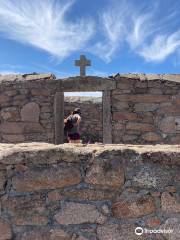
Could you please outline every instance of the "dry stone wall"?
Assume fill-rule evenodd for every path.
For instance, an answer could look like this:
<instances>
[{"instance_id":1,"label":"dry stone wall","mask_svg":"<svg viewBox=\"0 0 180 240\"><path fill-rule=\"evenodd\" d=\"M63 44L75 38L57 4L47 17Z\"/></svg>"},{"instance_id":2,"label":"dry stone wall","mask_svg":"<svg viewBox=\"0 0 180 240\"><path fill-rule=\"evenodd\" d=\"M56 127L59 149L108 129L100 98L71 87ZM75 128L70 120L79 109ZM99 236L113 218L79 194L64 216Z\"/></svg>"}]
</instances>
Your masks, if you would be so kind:
<instances>
[{"instance_id":1,"label":"dry stone wall","mask_svg":"<svg viewBox=\"0 0 180 240\"><path fill-rule=\"evenodd\" d=\"M70 113L76 108L80 108L82 113L82 120L80 126L80 130L82 141L86 143L102 142L102 99L100 96L99 98L95 97L67 97L66 95L64 102L64 111L65 117L69 116Z\"/></svg>"},{"instance_id":2,"label":"dry stone wall","mask_svg":"<svg viewBox=\"0 0 180 240\"><path fill-rule=\"evenodd\" d=\"M180 205L179 201L180 187L180 150L178 145L139 146L111 145L80 145L76 146L67 144L58 146L42 143L26 143L17 145L9 144L0 144L0 151L0 240L104 240L162 239L178 240L180 225ZM169 229L173 232L164 234L145 233L138 237L135 233L136 226L147 230L164 229Z\"/></svg>"},{"instance_id":3,"label":"dry stone wall","mask_svg":"<svg viewBox=\"0 0 180 240\"><path fill-rule=\"evenodd\" d=\"M172 77L171 81L160 79L161 77L157 75L153 76L144 76L134 75L124 76L118 75L115 79L117 83L117 88L112 91L112 107L113 143L136 143L134 144L143 143L163 143L180 144L180 78L176 82L176 76Z\"/></svg>"},{"instance_id":4,"label":"dry stone wall","mask_svg":"<svg viewBox=\"0 0 180 240\"><path fill-rule=\"evenodd\" d=\"M13 84L17 79L22 79L22 81L28 81L34 77L35 79L52 80L54 79L54 76L50 74L42 75L33 75L5 76L4 82L7 78L8 85L0 86L0 142L28 142L35 141L54 142L54 111L53 107L54 99L54 94L52 90L42 83L41 86L37 85L39 86L29 84L25 86L22 84L19 85ZM1 78L3 79L3 75Z\"/></svg>"},{"instance_id":5,"label":"dry stone wall","mask_svg":"<svg viewBox=\"0 0 180 240\"><path fill-rule=\"evenodd\" d=\"M112 132L110 128L105 131L108 136L112 134L112 143L123 143L146 144L151 143L180 144L180 75L151 75L135 74L117 75L111 78L103 78L90 76L84 77L71 77L67 79L56 79L52 74L33 74L31 75L22 75L0 76L0 142L15 142L41 141L55 143L55 129L60 123L55 124L56 118L54 117L63 113L59 112L55 116L54 105L54 97L56 92L81 91L110 91L110 95ZM78 102L72 101L68 103L65 101L65 116L71 110L71 106L81 106L83 110L84 120L81 131L84 142L97 142L102 141L102 121L102 106L98 103L93 104L80 101ZM110 134L107 134L109 130Z\"/></svg>"}]
</instances>

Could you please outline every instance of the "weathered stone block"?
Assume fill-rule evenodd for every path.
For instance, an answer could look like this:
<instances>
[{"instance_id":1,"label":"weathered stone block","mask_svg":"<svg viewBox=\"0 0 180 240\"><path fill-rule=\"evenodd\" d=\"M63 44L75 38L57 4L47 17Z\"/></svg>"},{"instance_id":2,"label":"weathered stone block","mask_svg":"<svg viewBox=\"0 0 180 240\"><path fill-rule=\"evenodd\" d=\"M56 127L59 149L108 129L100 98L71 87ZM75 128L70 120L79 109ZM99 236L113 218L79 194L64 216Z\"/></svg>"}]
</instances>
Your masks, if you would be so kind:
<instances>
[{"instance_id":1,"label":"weathered stone block","mask_svg":"<svg viewBox=\"0 0 180 240\"><path fill-rule=\"evenodd\" d=\"M32 123L16 122L5 122L0 125L0 131L5 134L15 134L32 133L42 133L44 129L43 128L39 123Z\"/></svg>"},{"instance_id":2,"label":"weathered stone block","mask_svg":"<svg viewBox=\"0 0 180 240\"><path fill-rule=\"evenodd\" d=\"M24 233L20 234L20 235L18 239L25 240L72 240L72 239L69 234L67 234L64 230L57 228L53 228L49 230L48 228L39 228L39 227L32 230L25 231Z\"/></svg>"},{"instance_id":3,"label":"weathered stone block","mask_svg":"<svg viewBox=\"0 0 180 240\"><path fill-rule=\"evenodd\" d=\"M156 189L162 188L162 189L170 183L172 179L172 172L167 169L164 168L164 167L144 165L145 166L138 167L140 168L135 171L137 171L135 175L132 180L133 185L140 187L153 188L158 188Z\"/></svg>"},{"instance_id":4,"label":"weathered stone block","mask_svg":"<svg viewBox=\"0 0 180 240\"><path fill-rule=\"evenodd\" d=\"M2 123L0 126L0 130L2 133L9 134L19 134L23 133L23 129L24 123L14 122L5 122L7 123Z\"/></svg>"},{"instance_id":5,"label":"weathered stone block","mask_svg":"<svg viewBox=\"0 0 180 240\"><path fill-rule=\"evenodd\" d=\"M4 108L2 109L0 114L3 120L16 121L20 120L20 117L19 112L17 107L6 107L8 108Z\"/></svg>"},{"instance_id":6,"label":"weathered stone block","mask_svg":"<svg viewBox=\"0 0 180 240\"><path fill-rule=\"evenodd\" d=\"M136 88L134 92L137 94L144 94L148 93L148 88Z\"/></svg>"},{"instance_id":7,"label":"weathered stone block","mask_svg":"<svg viewBox=\"0 0 180 240\"><path fill-rule=\"evenodd\" d=\"M180 213L180 204L176 198L170 195L170 193L166 192L164 192L161 197L161 201L162 211L169 213Z\"/></svg>"},{"instance_id":8,"label":"weathered stone block","mask_svg":"<svg viewBox=\"0 0 180 240\"><path fill-rule=\"evenodd\" d=\"M180 95L176 95L174 96L173 97L173 101L177 104L179 105L180 103Z\"/></svg>"},{"instance_id":9,"label":"weathered stone block","mask_svg":"<svg viewBox=\"0 0 180 240\"><path fill-rule=\"evenodd\" d=\"M139 111L138 115L139 117L139 121L142 123L154 124L154 117L152 113L151 112L145 113L140 113Z\"/></svg>"},{"instance_id":10,"label":"weathered stone block","mask_svg":"<svg viewBox=\"0 0 180 240\"><path fill-rule=\"evenodd\" d=\"M12 231L10 225L5 219L1 218L0 219L0 240L11 240L12 238Z\"/></svg>"},{"instance_id":11,"label":"weathered stone block","mask_svg":"<svg viewBox=\"0 0 180 240\"><path fill-rule=\"evenodd\" d=\"M26 106L25 104L21 110L21 120L27 122L39 122L40 109L38 104L34 102L29 102L31 103L27 103Z\"/></svg>"},{"instance_id":12,"label":"weathered stone block","mask_svg":"<svg viewBox=\"0 0 180 240\"><path fill-rule=\"evenodd\" d=\"M163 94L164 91L164 93L166 92L159 88L148 88L148 93L151 94L157 95L158 93L159 95ZM168 94L168 93L167 92L167 94Z\"/></svg>"},{"instance_id":13,"label":"weathered stone block","mask_svg":"<svg viewBox=\"0 0 180 240\"><path fill-rule=\"evenodd\" d=\"M97 229L97 234L99 239L102 240L137 240L145 240L145 236L138 236L138 239L137 236L135 233L135 230L136 226L132 224L124 224L120 225L114 224L107 224L103 226L99 226Z\"/></svg>"},{"instance_id":14,"label":"weathered stone block","mask_svg":"<svg viewBox=\"0 0 180 240\"><path fill-rule=\"evenodd\" d=\"M154 213L155 211L155 204L153 198L149 196L143 196L134 201L132 201L122 200L114 204L113 204L112 208L113 216L117 218L126 218L124 219L132 218L136 218L150 214Z\"/></svg>"},{"instance_id":15,"label":"weathered stone block","mask_svg":"<svg viewBox=\"0 0 180 240\"><path fill-rule=\"evenodd\" d=\"M180 135L175 135L170 138L170 142L173 144L179 144L180 142Z\"/></svg>"},{"instance_id":16,"label":"weathered stone block","mask_svg":"<svg viewBox=\"0 0 180 240\"><path fill-rule=\"evenodd\" d=\"M161 142L163 140L161 136L158 134L154 132L149 132L147 133L142 135L142 137L145 141L150 142Z\"/></svg>"},{"instance_id":17,"label":"weathered stone block","mask_svg":"<svg viewBox=\"0 0 180 240\"><path fill-rule=\"evenodd\" d=\"M146 223L148 227L152 228L156 228L161 224L161 220L157 217L151 217L147 219Z\"/></svg>"},{"instance_id":18,"label":"weathered stone block","mask_svg":"<svg viewBox=\"0 0 180 240\"><path fill-rule=\"evenodd\" d=\"M12 97L16 95L17 94L17 90L12 90L14 89L7 91L5 93L7 96Z\"/></svg>"},{"instance_id":19,"label":"weathered stone block","mask_svg":"<svg viewBox=\"0 0 180 240\"><path fill-rule=\"evenodd\" d=\"M50 235L48 231L49 230L39 229L33 229L35 230L26 231L21 234L19 234L19 239L24 240L48 240L50 239Z\"/></svg>"},{"instance_id":20,"label":"weathered stone block","mask_svg":"<svg viewBox=\"0 0 180 240\"><path fill-rule=\"evenodd\" d=\"M176 187L171 185L172 186L168 186L164 189L168 192L171 193L175 193L177 191Z\"/></svg>"},{"instance_id":21,"label":"weathered stone block","mask_svg":"<svg viewBox=\"0 0 180 240\"><path fill-rule=\"evenodd\" d=\"M163 236L166 238L164 239L171 240L179 240L180 238L180 234L179 236L180 230L180 222L179 218L168 218L165 222L165 223L160 226L160 229L172 230L171 231L170 233L163 233Z\"/></svg>"},{"instance_id":22,"label":"weathered stone block","mask_svg":"<svg viewBox=\"0 0 180 240\"><path fill-rule=\"evenodd\" d=\"M135 87L138 88L147 88L148 84L148 81L136 81L135 83Z\"/></svg>"},{"instance_id":23,"label":"weathered stone block","mask_svg":"<svg viewBox=\"0 0 180 240\"><path fill-rule=\"evenodd\" d=\"M49 168L37 170L29 170L24 173L21 173L16 176L12 178L13 187L17 190L15 191L25 192L29 192L38 191L44 189L51 189L62 188L62 187L74 185L80 183L81 179L80 170L74 167L59 167L55 168L51 167Z\"/></svg>"},{"instance_id":24,"label":"weathered stone block","mask_svg":"<svg viewBox=\"0 0 180 240\"><path fill-rule=\"evenodd\" d=\"M175 118L170 116L168 117L164 117L160 123L160 130L164 133L175 133L176 131L176 129Z\"/></svg>"},{"instance_id":25,"label":"weathered stone block","mask_svg":"<svg viewBox=\"0 0 180 240\"><path fill-rule=\"evenodd\" d=\"M48 201L50 202L62 200L64 198L62 194L63 193L61 193L57 190L52 191L48 192Z\"/></svg>"},{"instance_id":26,"label":"weathered stone block","mask_svg":"<svg viewBox=\"0 0 180 240\"><path fill-rule=\"evenodd\" d=\"M14 96L13 101L17 101L22 102L20 101L26 100L27 102L27 96L23 94L19 95Z\"/></svg>"},{"instance_id":27,"label":"weathered stone block","mask_svg":"<svg viewBox=\"0 0 180 240\"><path fill-rule=\"evenodd\" d=\"M9 102L9 97L7 95L1 94L0 95L0 104L3 104L7 102L8 100Z\"/></svg>"},{"instance_id":28,"label":"weathered stone block","mask_svg":"<svg viewBox=\"0 0 180 240\"><path fill-rule=\"evenodd\" d=\"M50 232L50 240L72 240L72 239L69 234L67 234L64 230L60 229L51 229Z\"/></svg>"},{"instance_id":29,"label":"weathered stone block","mask_svg":"<svg viewBox=\"0 0 180 240\"><path fill-rule=\"evenodd\" d=\"M125 94L127 95L122 95L112 96L115 98L119 101L125 102L146 103L156 103L167 102L171 100L171 96L167 95L160 95L144 94L137 94L131 95Z\"/></svg>"},{"instance_id":30,"label":"weathered stone block","mask_svg":"<svg viewBox=\"0 0 180 240\"><path fill-rule=\"evenodd\" d=\"M112 98L112 109L115 110L121 110L128 109L129 108L129 104L125 102L121 102L116 100L114 101Z\"/></svg>"},{"instance_id":31,"label":"weathered stone block","mask_svg":"<svg viewBox=\"0 0 180 240\"><path fill-rule=\"evenodd\" d=\"M45 213L47 214L46 207L46 203L45 201L40 194L35 194L37 195L30 195L11 197L6 197L6 196L2 198L2 206L5 212L10 216L14 218L14 220L21 221L21 223L26 221L30 221L32 222L34 216L34 221L37 220L38 222L38 216L43 216L44 212Z\"/></svg>"},{"instance_id":32,"label":"weathered stone block","mask_svg":"<svg viewBox=\"0 0 180 240\"><path fill-rule=\"evenodd\" d=\"M18 226L27 226L25 225L32 226L38 226L47 225L48 221L48 220L47 216L43 216L35 214L34 215L30 216L32 215L23 215L25 216L21 215L19 216L17 215L12 218L12 223Z\"/></svg>"},{"instance_id":33,"label":"weathered stone block","mask_svg":"<svg viewBox=\"0 0 180 240\"><path fill-rule=\"evenodd\" d=\"M167 106L163 106L158 110L157 114L167 116L176 116L180 115L180 108L178 107L179 106L172 103L172 105Z\"/></svg>"},{"instance_id":34,"label":"weathered stone block","mask_svg":"<svg viewBox=\"0 0 180 240\"><path fill-rule=\"evenodd\" d=\"M49 106L45 106L41 107L41 112L43 112L52 113L53 111L53 109Z\"/></svg>"},{"instance_id":35,"label":"weathered stone block","mask_svg":"<svg viewBox=\"0 0 180 240\"><path fill-rule=\"evenodd\" d=\"M157 110L159 106L159 104L153 103L137 103L137 105L136 103L134 107L135 111L136 112L149 112Z\"/></svg>"},{"instance_id":36,"label":"weathered stone block","mask_svg":"<svg viewBox=\"0 0 180 240\"><path fill-rule=\"evenodd\" d=\"M126 112L114 112L113 115L113 120L117 121L120 120L128 120L132 121L133 120L137 120L138 118L138 117L136 113Z\"/></svg>"},{"instance_id":37,"label":"weathered stone block","mask_svg":"<svg viewBox=\"0 0 180 240\"><path fill-rule=\"evenodd\" d=\"M22 75L26 78L25 79L29 81L30 80L37 80L42 79L42 80L46 79L51 80L55 79L55 76L53 74L49 73L45 73L41 74L28 74Z\"/></svg>"},{"instance_id":38,"label":"weathered stone block","mask_svg":"<svg viewBox=\"0 0 180 240\"><path fill-rule=\"evenodd\" d=\"M105 221L105 217L98 211L94 205L87 204L73 203L66 203L66 205L62 208L60 212L55 215L55 218L58 223L64 225L74 224L91 223L102 223Z\"/></svg>"},{"instance_id":39,"label":"weathered stone block","mask_svg":"<svg viewBox=\"0 0 180 240\"><path fill-rule=\"evenodd\" d=\"M86 189L78 189L76 190L70 190L63 192L63 196L68 197L74 199L88 200L92 201L97 200L97 201L104 200L111 200L115 195L115 193L111 191L103 190Z\"/></svg>"},{"instance_id":40,"label":"weathered stone block","mask_svg":"<svg viewBox=\"0 0 180 240\"><path fill-rule=\"evenodd\" d=\"M45 89L33 88L35 89L31 89L31 92L32 96L43 96L47 97L50 96L51 92L51 90L49 89Z\"/></svg>"},{"instance_id":41,"label":"weathered stone block","mask_svg":"<svg viewBox=\"0 0 180 240\"><path fill-rule=\"evenodd\" d=\"M131 135L133 134L129 135L126 133L122 138L123 142L126 142L124 143L128 142L132 142L136 141L137 143L136 139L137 141L138 137L137 135Z\"/></svg>"},{"instance_id":42,"label":"weathered stone block","mask_svg":"<svg viewBox=\"0 0 180 240\"><path fill-rule=\"evenodd\" d=\"M107 161L99 160L97 159L89 169L88 169L85 180L86 182L94 185L98 185L105 188L121 188L124 183L124 172L123 168L117 160L115 161Z\"/></svg>"},{"instance_id":43,"label":"weathered stone block","mask_svg":"<svg viewBox=\"0 0 180 240\"><path fill-rule=\"evenodd\" d=\"M132 83L127 81L126 83L118 82L117 85L117 90L115 91L118 91L118 89L129 90L133 90L134 87Z\"/></svg>"},{"instance_id":44,"label":"weathered stone block","mask_svg":"<svg viewBox=\"0 0 180 240\"><path fill-rule=\"evenodd\" d=\"M113 124L113 130L117 130L121 129L121 130L125 128L125 125L122 123L116 122L114 123ZM113 133L113 135L114 135L114 134Z\"/></svg>"},{"instance_id":45,"label":"weathered stone block","mask_svg":"<svg viewBox=\"0 0 180 240\"><path fill-rule=\"evenodd\" d=\"M153 125L145 123L129 122L128 124L127 122L126 129L129 130L133 130L143 132L150 132L148 131L152 132L153 131L155 127Z\"/></svg>"},{"instance_id":46,"label":"weathered stone block","mask_svg":"<svg viewBox=\"0 0 180 240\"><path fill-rule=\"evenodd\" d=\"M15 135L9 134L3 134L2 137L6 142L15 143L24 142L25 140L25 136L21 134L13 134Z\"/></svg>"}]
</instances>

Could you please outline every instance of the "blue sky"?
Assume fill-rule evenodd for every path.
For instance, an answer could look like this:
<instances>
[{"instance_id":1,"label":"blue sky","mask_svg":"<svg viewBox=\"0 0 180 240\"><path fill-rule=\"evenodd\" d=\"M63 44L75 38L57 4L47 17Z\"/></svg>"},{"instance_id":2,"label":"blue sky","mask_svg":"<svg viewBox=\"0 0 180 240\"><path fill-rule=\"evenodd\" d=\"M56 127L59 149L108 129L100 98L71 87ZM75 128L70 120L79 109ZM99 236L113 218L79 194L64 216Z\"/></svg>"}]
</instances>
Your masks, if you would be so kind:
<instances>
[{"instance_id":1,"label":"blue sky","mask_svg":"<svg viewBox=\"0 0 180 240\"><path fill-rule=\"evenodd\" d=\"M87 75L94 75L106 76L118 73L142 72L145 73L180 73L180 0L71 0L0 0L0 73L19 73L42 72L52 72L58 77L62 77L79 74L79 69L74 66L74 60L79 58L79 54L85 54L92 62L92 67L87 68Z\"/></svg>"}]
</instances>

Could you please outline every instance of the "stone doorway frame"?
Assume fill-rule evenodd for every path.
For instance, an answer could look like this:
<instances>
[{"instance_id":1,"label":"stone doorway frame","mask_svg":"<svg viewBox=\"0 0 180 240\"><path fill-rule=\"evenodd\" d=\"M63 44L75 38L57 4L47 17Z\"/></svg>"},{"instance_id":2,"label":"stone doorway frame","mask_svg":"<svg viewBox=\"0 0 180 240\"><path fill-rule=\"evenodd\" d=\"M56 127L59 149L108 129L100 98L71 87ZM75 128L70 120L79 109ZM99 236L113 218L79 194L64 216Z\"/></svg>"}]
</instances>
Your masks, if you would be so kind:
<instances>
[{"instance_id":1,"label":"stone doorway frame","mask_svg":"<svg viewBox=\"0 0 180 240\"><path fill-rule=\"evenodd\" d=\"M103 123L102 121L103 129L103 143L106 144L111 144L112 142L112 129L111 96L111 90L115 89L117 87L116 86L115 82L111 79L91 76L88 76L84 77L71 77L67 79L61 79L56 81L59 81L57 90L55 94L54 101L54 110L55 132L55 144L63 144L64 138L64 92L90 92L101 91L102 93L102 115Z\"/></svg>"}]
</instances>

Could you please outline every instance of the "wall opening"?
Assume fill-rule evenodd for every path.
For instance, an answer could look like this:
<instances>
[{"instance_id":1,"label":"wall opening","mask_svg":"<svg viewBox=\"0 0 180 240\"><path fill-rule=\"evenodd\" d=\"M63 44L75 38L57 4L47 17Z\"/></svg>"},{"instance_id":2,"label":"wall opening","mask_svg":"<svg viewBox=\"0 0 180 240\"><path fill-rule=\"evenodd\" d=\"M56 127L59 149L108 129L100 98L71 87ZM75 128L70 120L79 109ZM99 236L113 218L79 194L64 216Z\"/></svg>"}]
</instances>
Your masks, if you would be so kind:
<instances>
[{"instance_id":1,"label":"wall opening","mask_svg":"<svg viewBox=\"0 0 180 240\"><path fill-rule=\"evenodd\" d=\"M81 109L82 115L82 120L80 126L80 132L82 143L88 143L103 142L103 115L102 96L102 92L65 92L64 95L64 117L66 117L70 115L73 110L77 107ZM67 142L67 138L68 137L64 136L64 142Z\"/></svg>"}]
</instances>

